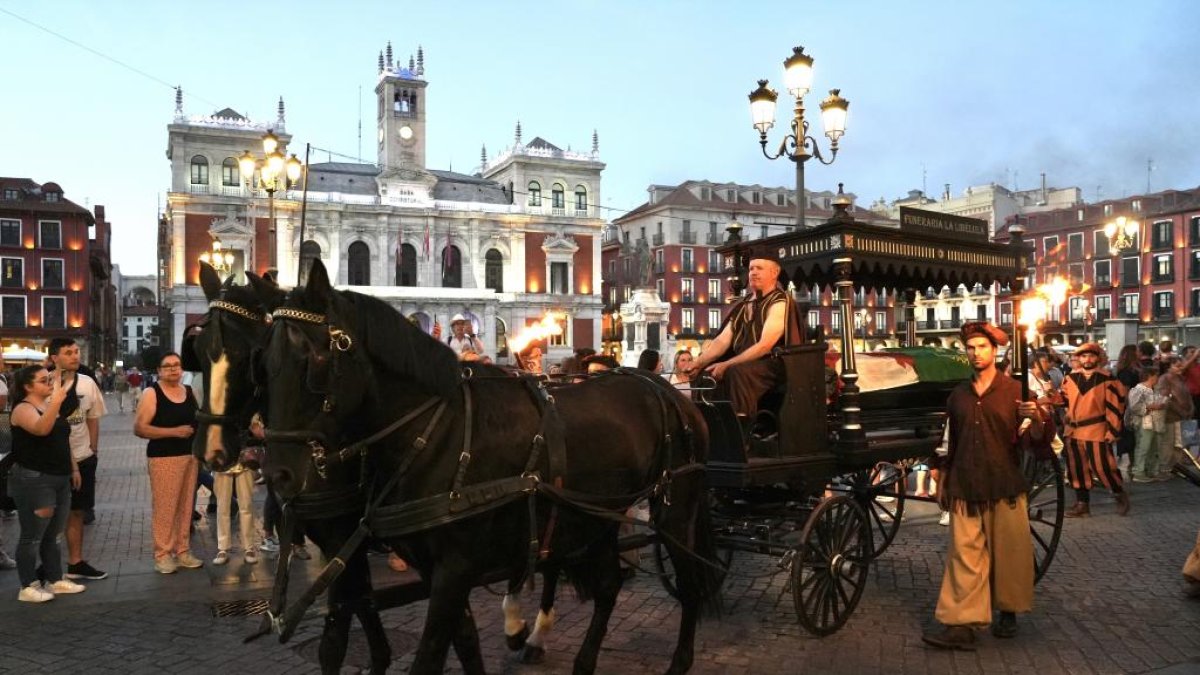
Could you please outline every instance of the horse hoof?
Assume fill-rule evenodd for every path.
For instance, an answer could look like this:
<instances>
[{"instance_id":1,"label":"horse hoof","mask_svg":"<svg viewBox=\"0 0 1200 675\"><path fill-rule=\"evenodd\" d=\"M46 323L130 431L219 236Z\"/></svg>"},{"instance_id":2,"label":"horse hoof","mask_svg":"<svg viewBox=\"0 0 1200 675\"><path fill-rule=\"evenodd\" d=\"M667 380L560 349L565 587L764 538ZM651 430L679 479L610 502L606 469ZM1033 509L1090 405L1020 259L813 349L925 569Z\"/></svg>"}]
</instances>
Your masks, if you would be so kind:
<instances>
[{"instance_id":1,"label":"horse hoof","mask_svg":"<svg viewBox=\"0 0 1200 675\"><path fill-rule=\"evenodd\" d=\"M517 634L505 636L508 648L511 651L518 651L524 647L531 632L527 624L522 627L522 629Z\"/></svg>"},{"instance_id":2,"label":"horse hoof","mask_svg":"<svg viewBox=\"0 0 1200 675\"><path fill-rule=\"evenodd\" d=\"M541 664L544 660L545 656L545 652L544 648L531 645L525 645L521 655L521 662L527 664Z\"/></svg>"}]
</instances>

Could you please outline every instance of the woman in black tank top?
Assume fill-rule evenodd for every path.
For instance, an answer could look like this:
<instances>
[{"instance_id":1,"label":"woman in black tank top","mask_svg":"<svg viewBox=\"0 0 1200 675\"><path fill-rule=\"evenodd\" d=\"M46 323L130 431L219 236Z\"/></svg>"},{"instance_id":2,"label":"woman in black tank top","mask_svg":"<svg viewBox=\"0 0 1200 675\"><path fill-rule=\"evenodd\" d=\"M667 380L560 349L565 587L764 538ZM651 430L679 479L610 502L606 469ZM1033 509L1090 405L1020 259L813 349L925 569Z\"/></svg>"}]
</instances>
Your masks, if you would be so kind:
<instances>
[{"instance_id":1,"label":"woman in black tank top","mask_svg":"<svg viewBox=\"0 0 1200 675\"><path fill-rule=\"evenodd\" d=\"M200 561L189 552L189 536L198 468L197 460L190 454L197 404L191 388L181 384L182 372L180 356L174 352L166 352L159 363L159 381L146 391L139 401L133 430L137 436L148 439L147 452L152 501L152 528L156 571L165 574L174 573L179 567L194 568L202 566Z\"/></svg>"},{"instance_id":2,"label":"woman in black tank top","mask_svg":"<svg viewBox=\"0 0 1200 675\"><path fill-rule=\"evenodd\" d=\"M70 428L61 412L68 394L57 373L52 376L41 366L29 366L18 371L14 379L12 423L14 464L9 477L9 491L17 504L21 530L16 555L21 585L18 600L26 602L43 602L54 599L56 593L78 593L86 588L63 577L62 560L57 538L64 530L69 512L71 489L78 489L81 480L78 468L71 457L69 445ZM40 556L46 584L38 583L36 569Z\"/></svg>"}]
</instances>

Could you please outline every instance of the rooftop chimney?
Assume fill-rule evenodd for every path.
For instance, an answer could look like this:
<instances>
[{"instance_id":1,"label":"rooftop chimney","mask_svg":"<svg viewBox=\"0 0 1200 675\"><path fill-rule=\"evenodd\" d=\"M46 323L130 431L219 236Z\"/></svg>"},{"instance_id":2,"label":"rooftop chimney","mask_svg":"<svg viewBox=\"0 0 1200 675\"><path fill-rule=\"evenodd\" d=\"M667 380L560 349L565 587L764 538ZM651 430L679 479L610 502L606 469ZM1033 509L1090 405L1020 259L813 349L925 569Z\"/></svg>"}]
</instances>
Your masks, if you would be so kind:
<instances>
[{"instance_id":1,"label":"rooftop chimney","mask_svg":"<svg viewBox=\"0 0 1200 675\"><path fill-rule=\"evenodd\" d=\"M950 188L950 184L945 182L944 187L943 197L943 201L949 201L951 197Z\"/></svg>"}]
</instances>

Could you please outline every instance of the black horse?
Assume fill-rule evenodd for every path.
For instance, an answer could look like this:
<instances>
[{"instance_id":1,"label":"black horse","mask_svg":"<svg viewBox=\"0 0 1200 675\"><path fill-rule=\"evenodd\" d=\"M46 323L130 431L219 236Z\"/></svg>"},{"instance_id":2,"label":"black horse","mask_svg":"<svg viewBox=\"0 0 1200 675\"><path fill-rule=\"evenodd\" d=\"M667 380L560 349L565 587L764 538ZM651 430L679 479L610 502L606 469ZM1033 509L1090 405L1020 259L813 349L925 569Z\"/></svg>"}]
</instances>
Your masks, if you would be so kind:
<instances>
[{"instance_id":1,"label":"black horse","mask_svg":"<svg viewBox=\"0 0 1200 675\"><path fill-rule=\"evenodd\" d=\"M267 475L283 498L292 498L335 480L335 471L383 506L371 512L371 528L406 546L431 591L425 629L412 666L412 673L441 673L452 637L475 628L468 604L469 591L487 574L498 571L521 578L535 552L562 567L582 595L595 601L594 615L575 664L575 672L592 673L620 586L616 515L639 498L650 496L652 519L672 557L682 609L678 641L668 673L684 673L692 665L696 624L704 608L715 608L719 577L703 470L708 432L697 408L660 379L622 373L555 390L550 400L521 377L464 377L452 352L416 328L383 301L355 293L333 291L323 264L313 263L306 288L294 289L275 316L258 374L267 384ZM347 460L358 456L368 463L355 476L343 471ZM482 673L482 661L462 659L464 670Z\"/></svg>"},{"instance_id":2,"label":"black horse","mask_svg":"<svg viewBox=\"0 0 1200 675\"><path fill-rule=\"evenodd\" d=\"M234 285L231 277L222 282L213 267L201 262L200 281L210 306L202 321L190 330L182 350L187 371L202 373L203 382L198 429L194 442L194 454L213 470L226 470L236 463L254 414L263 412L261 389L251 378L252 355L264 345L269 314L284 301L284 290L248 271L249 286ZM385 672L391 658L391 651L370 597L371 583L364 551L356 551L339 583L334 585L328 599L329 607L319 655L324 672L338 672L344 659L352 613L357 614L365 630L371 653L372 672ZM520 650L523 662L540 662L553 617L552 609L557 585L557 570L549 569L543 576L543 586L535 630L531 631L522 617L519 585L515 579L504 598L505 630L509 649ZM329 559L337 553L361 512L361 500L346 505L358 507L332 521L323 510L332 505L329 498L308 503L305 532ZM456 651L463 653L479 652L468 636L456 640ZM353 475L356 465L347 468Z\"/></svg>"},{"instance_id":3,"label":"black horse","mask_svg":"<svg viewBox=\"0 0 1200 675\"><path fill-rule=\"evenodd\" d=\"M210 307L196 332L187 338L183 356L187 369L203 373L203 391L197 432L194 437L193 454L215 470L224 470L236 463L253 415L262 406L250 377L251 356L263 343L267 329L266 316L283 301L284 292L277 286L247 272L253 287L234 285L230 277L223 284L212 266L201 263L200 282ZM339 673L347 647L352 615L357 615L366 635L370 651L372 673L384 673L390 664L392 655L386 634L371 598L371 580L365 546L360 546L348 560L346 573L331 587L327 600L329 608L319 650L319 659L324 673ZM338 551L361 514L360 509L333 517L315 517L305 520L305 532L328 557ZM290 546L284 535L280 556L288 556Z\"/></svg>"}]
</instances>

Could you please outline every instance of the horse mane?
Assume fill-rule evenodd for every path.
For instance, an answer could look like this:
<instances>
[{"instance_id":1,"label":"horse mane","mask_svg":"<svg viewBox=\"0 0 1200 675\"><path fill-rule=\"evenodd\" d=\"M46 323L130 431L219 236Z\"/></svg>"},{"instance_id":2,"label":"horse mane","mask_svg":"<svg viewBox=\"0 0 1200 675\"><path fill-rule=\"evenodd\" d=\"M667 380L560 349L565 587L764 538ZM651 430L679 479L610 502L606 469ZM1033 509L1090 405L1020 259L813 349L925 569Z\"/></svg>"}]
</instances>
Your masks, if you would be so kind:
<instances>
[{"instance_id":1,"label":"horse mane","mask_svg":"<svg viewBox=\"0 0 1200 675\"><path fill-rule=\"evenodd\" d=\"M253 311L256 310L261 311L263 308L263 302L253 288L249 285L235 285L231 284L222 288L221 299L225 301L245 308Z\"/></svg>"},{"instance_id":2,"label":"horse mane","mask_svg":"<svg viewBox=\"0 0 1200 675\"><path fill-rule=\"evenodd\" d=\"M461 382L460 364L453 351L416 327L402 314L390 305L380 299L351 291L334 291L334 307L341 317L355 324L355 339L361 341L369 356L389 374L407 380L432 393L444 397L452 395Z\"/></svg>"}]
</instances>

